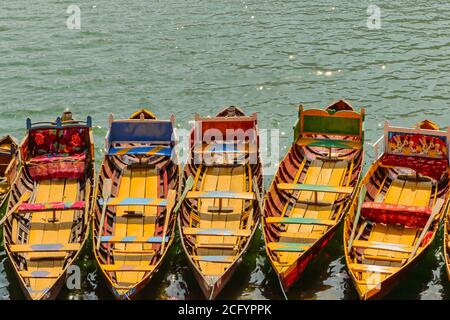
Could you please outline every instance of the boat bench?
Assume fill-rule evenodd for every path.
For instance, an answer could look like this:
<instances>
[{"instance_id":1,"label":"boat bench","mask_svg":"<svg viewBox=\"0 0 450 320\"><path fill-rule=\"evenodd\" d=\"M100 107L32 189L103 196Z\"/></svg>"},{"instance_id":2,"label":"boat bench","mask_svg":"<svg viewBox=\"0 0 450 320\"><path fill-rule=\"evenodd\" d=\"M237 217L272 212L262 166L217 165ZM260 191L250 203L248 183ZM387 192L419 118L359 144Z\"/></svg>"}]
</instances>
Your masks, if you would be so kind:
<instances>
[{"instance_id":1,"label":"boat bench","mask_svg":"<svg viewBox=\"0 0 450 320\"><path fill-rule=\"evenodd\" d=\"M242 229L229 229L207 228L196 228L184 227L183 230L184 234L188 235L205 236L229 236L244 237L248 237L252 234L250 230Z\"/></svg>"},{"instance_id":2,"label":"boat bench","mask_svg":"<svg viewBox=\"0 0 450 320\"><path fill-rule=\"evenodd\" d=\"M16 253L39 252L48 252L77 251L81 248L79 243L68 243L64 244L60 243L50 243L48 244L14 244L9 247L10 251Z\"/></svg>"},{"instance_id":3,"label":"boat bench","mask_svg":"<svg viewBox=\"0 0 450 320\"><path fill-rule=\"evenodd\" d=\"M271 242L267 244L268 249L272 251L287 252L303 252L309 249L311 245L311 243L301 243L281 242Z\"/></svg>"},{"instance_id":4,"label":"boat bench","mask_svg":"<svg viewBox=\"0 0 450 320\"><path fill-rule=\"evenodd\" d=\"M19 271L20 276L24 278L57 278L61 275L60 271L46 270L35 270L31 271L26 270L22 271Z\"/></svg>"},{"instance_id":5,"label":"boat bench","mask_svg":"<svg viewBox=\"0 0 450 320\"><path fill-rule=\"evenodd\" d=\"M131 155L139 155L146 156L155 155L171 157L172 153L172 148L167 146L137 146L135 147L111 147L108 151L108 156Z\"/></svg>"},{"instance_id":6,"label":"boat bench","mask_svg":"<svg viewBox=\"0 0 450 320\"><path fill-rule=\"evenodd\" d=\"M316 225L333 226L337 223L336 222L335 220L329 220L313 218L295 217L265 217L265 222L269 224L273 223L290 224L301 224Z\"/></svg>"},{"instance_id":7,"label":"boat bench","mask_svg":"<svg viewBox=\"0 0 450 320\"><path fill-rule=\"evenodd\" d=\"M398 252L405 253L410 253L413 251L413 247L407 245L392 243L380 242L376 242L360 240L354 240L353 243L353 247L367 249L371 249L382 250Z\"/></svg>"},{"instance_id":8,"label":"boat bench","mask_svg":"<svg viewBox=\"0 0 450 320\"><path fill-rule=\"evenodd\" d=\"M314 193L314 201L302 200L298 200L298 202L315 205L328 206L334 204L334 202L318 201L318 192L327 193L343 194L347 195L352 194L354 189L353 187L332 186L326 185L299 184L284 183L277 184L278 189L282 190L305 191L309 191Z\"/></svg>"},{"instance_id":9,"label":"boat bench","mask_svg":"<svg viewBox=\"0 0 450 320\"><path fill-rule=\"evenodd\" d=\"M154 270L156 266L152 265L128 265L108 264L102 264L101 266L104 271L109 272L150 272Z\"/></svg>"},{"instance_id":10,"label":"boat bench","mask_svg":"<svg viewBox=\"0 0 450 320\"><path fill-rule=\"evenodd\" d=\"M314 138L301 138L297 141L297 145L302 146L313 147L317 147L342 149L361 149L362 145L361 141L345 140L320 139Z\"/></svg>"},{"instance_id":11,"label":"boat bench","mask_svg":"<svg viewBox=\"0 0 450 320\"><path fill-rule=\"evenodd\" d=\"M213 256L199 256L195 255L191 257L194 259L192 260L206 262L226 263L232 263L235 259L237 257L233 256L223 256L219 255Z\"/></svg>"},{"instance_id":12,"label":"boat bench","mask_svg":"<svg viewBox=\"0 0 450 320\"><path fill-rule=\"evenodd\" d=\"M378 273L383 274L391 274L399 270L401 268L396 267L392 267L375 265L355 264L349 264L349 266L350 270L358 272Z\"/></svg>"},{"instance_id":13,"label":"boat bench","mask_svg":"<svg viewBox=\"0 0 450 320\"><path fill-rule=\"evenodd\" d=\"M186 198L189 199L227 199L248 200L255 200L255 194L252 192L242 192L220 191L190 191L189 193L188 191Z\"/></svg>"},{"instance_id":14,"label":"boat bench","mask_svg":"<svg viewBox=\"0 0 450 320\"><path fill-rule=\"evenodd\" d=\"M105 243L162 243L163 241L167 243L169 241L169 237L167 235L164 240L163 237L159 236L146 237L140 236L103 236L100 238L100 242Z\"/></svg>"},{"instance_id":15,"label":"boat bench","mask_svg":"<svg viewBox=\"0 0 450 320\"><path fill-rule=\"evenodd\" d=\"M75 210L80 210L85 208L85 201L76 201L72 202L61 202L39 203L21 203L16 212L19 213L29 212L48 211L52 211Z\"/></svg>"},{"instance_id":16,"label":"boat bench","mask_svg":"<svg viewBox=\"0 0 450 320\"><path fill-rule=\"evenodd\" d=\"M167 199L157 198L131 198L127 197L129 198L109 198L106 204L108 206L154 206L165 207L167 204ZM100 198L99 201L99 205L102 206L104 205L104 200Z\"/></svg>"}]
</instances>

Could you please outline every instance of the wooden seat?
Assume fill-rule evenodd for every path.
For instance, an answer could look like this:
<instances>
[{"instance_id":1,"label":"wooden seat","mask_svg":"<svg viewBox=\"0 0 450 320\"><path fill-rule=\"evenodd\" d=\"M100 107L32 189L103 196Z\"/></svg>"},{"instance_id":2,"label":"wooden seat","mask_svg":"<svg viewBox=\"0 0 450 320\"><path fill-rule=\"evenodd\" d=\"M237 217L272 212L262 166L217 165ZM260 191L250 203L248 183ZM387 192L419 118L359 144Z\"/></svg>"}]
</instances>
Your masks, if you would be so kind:
<instances>
[{"instance_id":1,"label":"wooden seat","mask_svg":"<svg viewBox=\"0 0 450 320\"><path fill-rule=\"evenodd\" d=\"M79 243L69 243L67 244L57 243L47 244L18 244L10 246L10 252L24 252L22 253L30 252L47 252L68 251L77 251L81 248Z\"/></svg>"},{"instance_id":2,"label":"wooden seat","mask_svg":"<svg viewBox=\"0 0 450 320\"><path fill-rule=\"evenodd\" d=\"M255 196L253 192L242 192L222 191L189 191L186 198L191 199L220 199L218 198L227 199L250 200L255 200Z\"/></svg>"},{"instance_id":3,"label":"wooden seat","mask_svg":"<svg viewBox=\"0 0 450 320\"><path fill-rule=\"evenodd\" d=\"M324 185L302 184L278 183L277 187L282 190L308 191L317 192L331 193L346 194L352 194L354 189L351 187L346 187L334 186Z\"/></svg>"},{"instance_id":4,"label":"wooden seat","mask_svg":"<svg viewBox=\"0 0 450 320\"><path fill-rule=\"evenodd\" d=\"M125 198L110 198L107 202L107 206L155 206L164 207L168 204L166 199L148 198L135 198L127 197ZM100 199L99 202L102 207L103 204L103 199Z\"/></svg>"},{"instance_id":5,"label":"wooden seat","mask_svg":"<svg viewBox=\"0 0 450 320\"><path fill-rule=\"evenodd\" d=\"M379 274L391 274L398 271L401 268L395 267L391 267L375 265L355 264L350 264L349 267L352 270L358 272L381 273Z\"/></svg>"},{"instance_id":6,"label":"wooden seat","mask_svg":"<svg viewBox=\"0 0 450 320\"><path fill-rule=\"evenodd\" d=\"M330 148L347 149L359 149L363 146L362 145L361 141L340 140L324 139L306 138L302 138L297 141L297 145L301 146L316 147Z\"/></svg>"},{"instance_id":7,"label":"wooden seat","mask_svg":"<svg viewBox=\"0 0 450 320\"><path fill-rule=\"evenodd\" d=\"M314 218L292 217L267 217L265 220L266 223L272 223L293 224L300 224L319 225L332 226L336 224L336 220L327 220Z\"/></svg>"},{"instance_id":8,"label":"wooden seat","mask_svg":"<svg viewBox=\"0 0 450 320\"><path fill-rule=\"evenodd\" d=\"M280 235L280 239L287 239L285 238L292 239L306 241L313 242L319 239L323 234L324 233L317 233L297 232L280 232L279 237Z\"/></svg>"},{"instance_id":9,"label":"wooden seat","mask_svg":"<svg viewBox=\"0 0 450 320\"><path fill-rule=\"evenodd\" d=\"M133 236L102 236L100 241L103 243L162 243L163 241L163 237L153 236L149 237ZM164 242L168 242L169 241L169 237L165 237Z\"/></svg>"},{"instance_id":10,"label":"wooden seat","mask_svg":"<svg viewBox=\"0 0 450 320\"><path fill-rule=\"evenodd\" d=\"M108 150L108 155L142 155L144 156L157 155L170 157L172 153L172 148L167 146L138 146L134 147L110 147L109 152Z\"/></svg>"},{"instance_id":11,"label":"wooden seat","mask_svg":"<svg viewBox=\"0 0 450 320\"><path fill-rule=\"evenodd\" d=\"M152 265L134 265L114 264L102 264L102 269L108 272L149 272L154 270L156 266Z\"/></svg>"},{"instance_id":12,"label":"wooden seat","mask_svg":"<svg viewBox=\"0 0 450 320\"><path fill-rule=\"evenodd\" d=\"M57 278L62 274L58 271L52 270L45 270L39 269L41 270L35 270L31 271L25 270L27 271L19 271L19 274L24 278Z\"/></svg>"},{"instance_id":13,"label":"wooden seat","mask_svg":"<svg viewBox=\"0 0 450 320\"><path fill-rule=\"evenodd\" d=\"M280 242L269 242L267 245L268 248L273 251L288 252L303 252L309 249L309 248L311 244L305 243L300 243Z\"/></svg>"},{"instance_id":14,"label":"wooden seat","mask_svg":"<svg viewBox=\"0 0 450 320\"><path fill-rule=\"evenodd\" d=\"M184 234L189 235L213 236L231 236L248 237L252 234L250 230L240 229L233 229L205 228L194 228L184 227L183 230Z\"/></svg>"},{"instance_id":15,"label":"wooden seat","mask_svg":"<svg viewBox=\"0 0 450 320\"><path fill-rule=\"evenodd\" d=\"M192 260L208 262L227 263L231 263L234 261L235 257L236 256L201 256L195 255L191 257L194 259Z\"/></svg>"},{"instance_id":16,"label":"wooden seat","mask_svg":"<svg viewBox=\"0 0 450 320\"><path fill-rule=\"evenodd\" d=\"M374 249L392 251L405 253L409 253L413 251L413 247L397 243L376 242L374 241L354 240L353 245L353 246L357 248L372 249Z\"/></svg>"}]
</instances>

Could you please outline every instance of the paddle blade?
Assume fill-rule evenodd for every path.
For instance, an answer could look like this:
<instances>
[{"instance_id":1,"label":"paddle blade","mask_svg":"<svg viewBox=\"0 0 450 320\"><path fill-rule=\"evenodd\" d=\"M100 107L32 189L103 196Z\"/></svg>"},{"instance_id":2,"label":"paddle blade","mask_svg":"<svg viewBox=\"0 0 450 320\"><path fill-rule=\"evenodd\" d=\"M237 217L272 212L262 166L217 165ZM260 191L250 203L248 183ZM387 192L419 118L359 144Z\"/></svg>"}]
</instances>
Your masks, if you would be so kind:
<instances>
[{"instance_id":1,"label":"paddle blade","mask_svg":"<svg viewBox=\"0 0 450 320\"><path fill-rule=\"evenodd\" d=\"M103 184L102 193L103 200L105 200L105 201L110 197L112 186L112 180L110 179L105 179Z\"/></svg>"},{"instance_id":2,"label":"paddle blade","mask_svg":"<svg viewBox=\"0 0 450 320\"><path fill-rule=\"evenodd\" d=\"M174 212L177 213L180 208L182 203L186 197L188 192L191 191L192 188L194 184L194 180L193 176L189 176L186 181L185 184L183 192L175 208L174 207Z\"/></svg>"}]
</instances>

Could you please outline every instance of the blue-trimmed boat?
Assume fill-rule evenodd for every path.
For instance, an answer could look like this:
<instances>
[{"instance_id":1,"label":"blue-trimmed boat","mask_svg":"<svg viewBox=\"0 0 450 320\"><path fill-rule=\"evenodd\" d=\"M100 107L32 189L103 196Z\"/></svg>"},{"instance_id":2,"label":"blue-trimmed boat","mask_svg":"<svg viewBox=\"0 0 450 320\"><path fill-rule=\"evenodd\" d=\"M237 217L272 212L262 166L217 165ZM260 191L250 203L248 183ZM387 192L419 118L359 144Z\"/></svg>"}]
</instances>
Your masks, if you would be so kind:
<instances>
[{"instance_id":1,"label":"blue-trimmed boat","mask_svg":"<svg viewBox=\"0 0 450 320\"><path fill-rule=\"evenodd\" d=\"M180 171L174 150L176 138L174 131L174 116L169 120L157 120L154 114L147 110L143 109L133 114L129 119L116 120L110 117L110 126L106 139L106 151L99 174L95 203L93 209L93 243L95 257L108 286L116 299L131 299L143 289L157 271L173 240L176 220L174 206L178 196Z\"/></svg>"}]
</instances>

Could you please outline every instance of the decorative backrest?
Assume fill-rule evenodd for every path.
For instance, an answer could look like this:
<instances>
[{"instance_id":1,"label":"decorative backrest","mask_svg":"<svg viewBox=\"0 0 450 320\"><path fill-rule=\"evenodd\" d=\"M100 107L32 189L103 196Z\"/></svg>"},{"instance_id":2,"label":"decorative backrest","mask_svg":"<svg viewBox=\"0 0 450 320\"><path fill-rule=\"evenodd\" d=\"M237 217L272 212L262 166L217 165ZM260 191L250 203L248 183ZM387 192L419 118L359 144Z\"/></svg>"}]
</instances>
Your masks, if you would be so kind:
<instances>
[{"instance_id":1,"label":"decorative backrest","mask_svg":"<svg viewBox=\"0 0 450 320\"><path fill-rule=\"evenodd\" d=\"M255 112L252 116L228 117L213 117L201 118L197 113L195 116L195 124L191 139L191 143L209 143L213 141L228 142L234 141L236 142L245 142L257 145L258 142L257 116Z\"/></svg>"},{"instance_id":2,"label":"decorative backrest","mask_svg":"<svg viewBox=\"0 0 450 320\"><path fill-rule=\"evenodd\" d=\"M389 154L399 156L417 157L430 159L449 160L450 126L446 131L412 128L391 127L386 120L384 128L385 133L384 136L385 154Z\"/></svg>"},{"instance_id":3,"label":"decorative backrest","mask_svg":"<svg viewBox=\"0 0 450 320\"><path fill-rule=\"evenodd\" d=\"M141 120L129 119L127 120L115 120L111 122L109 131L107 135L107 143L110 144L117 142L143 142L166 143L170 143L174 141L173 132L173 125L171 121L167 120Z\"/></svg>"},{"instance_id":4,"label":"decorative backrest","mask_svg":"<svg viewBox=\"0 0 450 320\"><path fill-rule=\"evenodd\" d=\"M322 135L359 137L362 142L364 139L364 126L365 112L363 107L360 113L354 111L346 110L337 111L314 109L304 110L303 106L299 106L298 120L294 128L294 136L295 142L300 135Z\"/></svg>"},{"instance_id":5,"label":"decorative backrest","mask_svg":"<svg viewBox=\"0 0 450 320\"><path fill-rule=\"evenodd\" d=\"M22 156L25 159L45 155L69 155L92 152L90 147L93 143L91 133L92 122L89 116L86 122L72 121L67 123L63 122L59 118L53 123L40 123L32 124L30 119L27 119L27 125L28 133L21 146Z\"/></svg>"}]
</instances>

